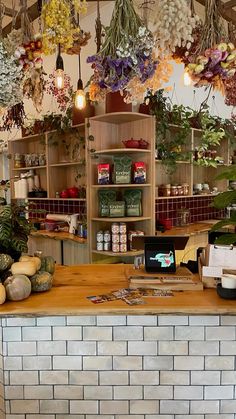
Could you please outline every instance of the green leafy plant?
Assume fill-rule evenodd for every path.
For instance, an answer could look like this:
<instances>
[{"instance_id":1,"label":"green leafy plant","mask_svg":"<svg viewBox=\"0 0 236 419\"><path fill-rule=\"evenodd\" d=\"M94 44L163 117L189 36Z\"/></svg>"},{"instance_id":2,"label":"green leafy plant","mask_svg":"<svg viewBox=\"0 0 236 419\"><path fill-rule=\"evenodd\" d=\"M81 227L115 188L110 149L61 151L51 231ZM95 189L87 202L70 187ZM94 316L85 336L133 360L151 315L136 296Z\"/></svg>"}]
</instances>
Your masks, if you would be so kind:
<instances>
[{"instance_id":1,"label":"green leafy plant","mask_svg":"<svg viewBox=\"0 0 236 419\"><path fill-rule=\"evenodd\" d=\"M220 144L222 139L225 138L225 131L217 117L211 116L207 108L204 112L201 113L201 126L203 131L201 139L199 146L195 150L195 154L197 151L197 157L194 161L194 164L199 166L212 167L216 168L222 161L222 157L218 156L216 149Z\"/></svg>"},{"instance_id":2,"label":"green leafy plant","mask_svg":"<svg viewBox=\"0 0 236 419\"><path fill-rule=\"evenodd\" d=\"M162 89L152 94L150 91L144 100L148 103L150 109L150 113L156 117L156 144L157 156L162 162L167 173L171 174L175 173L177 161L184 160L189 160L191 153L187 148L191 131L191 127L189 119L192 114L192 110L189 108L182 105L173 105L172 107L170 100L164 96L164 90Z\"/></svg>"},{"instance_id":3,"label":"green leafy plant","mask_svg":"<svg viewBox=\"0 0 236 419\"><path fill-rule=\"evenodd\" d=\"M3 253L8 254L13 257L13 259L17 260L22 252L27 252L28 248L27 244L29 235L32 227L30 222L26 218L26 206L13 204L9 204L4 206L0 213L0 252Z\"/></svg>"},{"instance_id":4,"label":"green leafy plant","mask_svg":"<svg viewBox=\"0 0 236 419\"><path fill-rule=\"evenodd\" d=\"M230 205L236 204L236 190L229 190L216 195L213 201L213 206L218 209L224 209ZM230 218L224 219L218 222L212 227L212 231L216 231L222 228L232 226L236 227L236 212L233 212ZM217 244L234 244L236 241L236 233L227 233L227 234L220 236L216 241ZM231 168L217 176L216 179L219 180L227 179L228 180L236 180L236 167L232 166Z\"/></svg>"}]
</instances>

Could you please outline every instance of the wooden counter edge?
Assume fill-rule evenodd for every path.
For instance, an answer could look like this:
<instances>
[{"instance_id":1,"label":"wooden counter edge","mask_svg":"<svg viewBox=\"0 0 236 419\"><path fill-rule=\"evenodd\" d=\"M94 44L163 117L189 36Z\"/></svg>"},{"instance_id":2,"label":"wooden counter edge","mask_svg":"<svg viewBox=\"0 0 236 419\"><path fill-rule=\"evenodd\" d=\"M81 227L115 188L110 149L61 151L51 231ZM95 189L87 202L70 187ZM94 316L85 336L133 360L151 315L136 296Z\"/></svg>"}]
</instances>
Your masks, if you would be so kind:
<instances>
[{"instance_id":1,"label":"wooden counter edge","mask_svg":"<svg viewBox=\"0 0 236 419\"><path fill-rule=\"evenodd\" d=\"M99 304L92 303L87 297L93 295L105 294L118 289L128 287L127 274L127 270L133 269L132 265L117 264L119 265L81 265L69 267L58 267L56 271L53 289L45 293L36 293L31 295L28 299L17 302L9 301L0 306L0 317L32 317L55 316L70 316L131 315L216 315L236 315L236 305L234 300L223 300L217 294L215 289L207 289L203 291L192 291L174 292L174 296L169 298L161 297L144 297L146 304L133 306L127 305L121 300L110 301Z\"/></svg>"},{"instance_id":2,"label":"wooden counter edge","mask_svg":"<svg viewBox=\"0 0 236 419\"><path fill-rule=\"evenodd\" d=\"M83 238L77 236L66 232L50 232L46 230L40 230L36 231L33 231L29 234L33 237L38 237L56 240L61 241L72 241L81 244L87 244L87 240Z\"/></svg>"}]
</instances>

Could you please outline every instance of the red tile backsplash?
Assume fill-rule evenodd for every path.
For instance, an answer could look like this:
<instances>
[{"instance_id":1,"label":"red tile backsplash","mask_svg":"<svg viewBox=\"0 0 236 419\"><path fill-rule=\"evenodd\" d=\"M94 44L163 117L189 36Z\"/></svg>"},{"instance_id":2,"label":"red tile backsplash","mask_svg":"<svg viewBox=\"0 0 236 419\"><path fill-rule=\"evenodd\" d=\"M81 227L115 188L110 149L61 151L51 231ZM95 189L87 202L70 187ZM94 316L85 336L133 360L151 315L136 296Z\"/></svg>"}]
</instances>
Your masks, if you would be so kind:
<instances>
[{"instance_id":1,"label":"red tile backsplash","mask_svg":"<svg viewBox=\"0 0 236 419\"><path fill-rule=\"evenodd\" d=\"M201 196L203 197L195 196L183 198L183 197L172 199L162 199L160 198L156 199L155 208L156 216L156 220L159 220L161 218L170 218L174 227L177 222L177 210L182 208L186 208L190 210L190 222L199 222L204 220L224 218L224 210L218 210L210 206L212 202L212 197L207 196L207 197Z\"/></svg>"},{"instance_id":2,"label":"red tile backsplash","mask_svg":"<svg viewBox=\"0 0 236 419\"><path fill-rule=\"evenodd\" d=\"M30 201L32 210L30 213L30 218L37 218L44 219L47 213L64 214L72 214L74 213L79 214L79 220L86 219L86 201L79 201L71 200L69 201L60 199L56 200L45 200L40 200L34 201L32 200ZM44 212L39 212L42 211Z\"/></svg>"}]
</instances>

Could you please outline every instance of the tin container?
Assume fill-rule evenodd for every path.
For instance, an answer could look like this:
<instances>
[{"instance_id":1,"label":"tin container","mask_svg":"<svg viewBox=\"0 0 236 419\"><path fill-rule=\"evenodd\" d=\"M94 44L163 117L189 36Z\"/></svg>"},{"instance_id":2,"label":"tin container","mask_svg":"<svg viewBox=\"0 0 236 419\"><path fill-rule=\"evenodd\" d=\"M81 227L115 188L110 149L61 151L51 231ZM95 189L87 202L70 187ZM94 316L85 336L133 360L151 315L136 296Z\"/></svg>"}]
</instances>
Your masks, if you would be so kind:
<instances>
[{"instance_id":1,"label":"tin container","mask_svg":"<svg viewBox=\"0 0 236 419\"><path fill-rule=\"evenodd\" d=\"M127 252L127 244L125 243L121 243L120 246L120 252L124 253Z\"/></svg>"},{"instance_id":2,"label":"tin container","mask_svg":"<svg viewBox=\"0 0 236 419\"><path fill-rule=\"evenodd\" d=\"M127 232L127 227L126 223L120 223L119 228L120 235L121 234L126 234Z\"/></svg>"},{"instance_id":3,"label":"tin container","mask_svg":"<svg viewBox=\"0 0 236 419\"><path fill-rule=\"evenodd\" d=\"M111 240L111 235L109 230L106 230L104 233L103 238L104 236L104 242L110 242Z\"/></svg>"},{"instance_id":4,"label":"tin container","mask_svg":"<svg viewBox=\"0 0 236 419\"><path fill-rule=\"evenodd\" d=\"M120 247L119 243L112 243L112 252L115 253L119 253L120 251Z\"/></svg>"},{"instance_id":5,"label":"tin container","mask_svg":"<svg viewBox=\"0 0 236 419\"><path fill-rule=\"evenodd\" d=\"M125 234L120 234L120 243L127 243L127 235Z\"/></svg>"},{"instance_id":6,"label":"tin container","mask_svg":"<svg viewBox=\"0 0 236 419\"><path fill-rule=\"evenodd\" d=\"M103 242L97 242L97 247L96 245L97 251L103 251L104 249Z\"/></svg>"},{"instance_id":7,"label":"tin container","mask_svg":"<svg viewBox=\"0 0 236 419\"><path fill-rule=\"evenodd\" d=\"M120 235L118 234L112 234L112 243L119 243L120 241Z\"/></svg>"},{"instance_id":8,"label":"tin container","mask_svg":"<svg viewBox=\"0 0 236 419\"><path fill-rule=\"evenodd\" d=\"M103 250L106 251L110 251L111 249L111 243L109 242L104 242L103 246Z\"/></svg>"},{"instance_id":9,"label":"tin container","mask_svg":"<svg viewBox=\"0 0 236 419\"><path fill-rule=\"evenodd\" d=\"M118 223L112 223L111 227L112 235L113 233L115 234L119 234L120 230L120 227Z\"/></svg>"},{"instance_id":10,"label":"tin container","mask_svg":"<svg viewBox=\"0 0 236 419\"><path fill-rule=\"evenodd\" d=\"M97 242L103 242L104 238L103 231L101 230L99 231L98 231L96 236Z\"/></svg>"}]
</instances>

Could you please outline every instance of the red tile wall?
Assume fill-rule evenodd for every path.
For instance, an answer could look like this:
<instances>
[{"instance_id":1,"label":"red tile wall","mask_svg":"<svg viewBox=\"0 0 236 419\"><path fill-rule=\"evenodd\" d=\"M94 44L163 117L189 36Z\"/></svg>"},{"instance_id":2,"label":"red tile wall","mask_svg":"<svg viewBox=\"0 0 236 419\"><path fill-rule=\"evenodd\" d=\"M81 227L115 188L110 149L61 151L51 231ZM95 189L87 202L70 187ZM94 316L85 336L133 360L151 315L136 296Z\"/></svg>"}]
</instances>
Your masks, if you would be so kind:
<instances>
[{"instance_id":1,"label":"red tile wall","mask_svg":"<svg viewBox=\"0 0 236 419\"><path fill-rule=\"evenodd\" d=\"M177 210L182 208L186 208L190 210L190 222L193 223L211 219L218 219L224 217L224 210L217 210L209 205L212 203L212 197L203 197L183 197L172 199L156 199L155 208L156 220L167 218L171 219L173 227L177 225Z\"/></svg>"},{"instance_id":2,"label":"red tile wall","mask_svg":"<svg viewBox=\"0 0 236 419\"><path fill-rule=\"evenodd\" d=\"M32 212L30 212L30 218L37 218L44 219L47 213L64 214L68 214L79 213L79 220L86 219L86 201L64 200L60 199L56 200L45 200L41 199L43 200L31 201L31 208L33 208ZM37 210L43 210L43 212L37 212ZM33 202L33 207L32 205Z\"/></svg>"}]
</instances>

